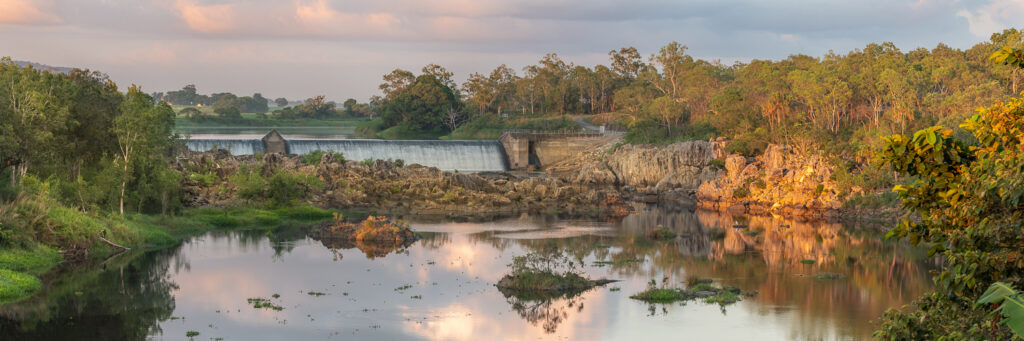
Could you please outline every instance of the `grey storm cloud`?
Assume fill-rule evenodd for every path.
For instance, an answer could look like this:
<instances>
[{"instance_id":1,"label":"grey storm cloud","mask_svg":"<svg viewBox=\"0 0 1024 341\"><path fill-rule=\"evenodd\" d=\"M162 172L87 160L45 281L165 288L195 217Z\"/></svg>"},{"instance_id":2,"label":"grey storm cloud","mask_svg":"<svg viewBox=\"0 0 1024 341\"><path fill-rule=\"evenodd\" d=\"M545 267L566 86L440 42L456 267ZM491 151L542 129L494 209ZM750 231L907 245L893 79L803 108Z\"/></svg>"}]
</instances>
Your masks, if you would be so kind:
<instances>
[{"instance_id":1,"label":"grey storm cloud","mask_svg":"<svg viewBox=\"0 0 1024 341\"><path fill-rule=\"evenodd\" d=\"M0 0L0 55L55 65L103 70L120 83L138 83L150 91L167 91L194 82L202 92L227 91L302 98L322 93L333 99L365 99L374 94L381 75L397 67L415 70L429 62L446 66L462 80L471 72L485 72L502 63L521 69L550 51L582 66L607 62L607 51L631 45L648 55L670 41L680 41L693 56L727 62L755 59L778 59L797 53L818 56L833 50L841 54L873 42L891 41L904 50L943 44L966 49L995 32L1019 24L1017 18L1024 17L1024 0L809 1L713 0L683 1L640 0L632 1L588 0L442 0L436 1L402 0L355 1L305 0L99 0L95 1L29 0Z\"/></svg>"}]
</instances>

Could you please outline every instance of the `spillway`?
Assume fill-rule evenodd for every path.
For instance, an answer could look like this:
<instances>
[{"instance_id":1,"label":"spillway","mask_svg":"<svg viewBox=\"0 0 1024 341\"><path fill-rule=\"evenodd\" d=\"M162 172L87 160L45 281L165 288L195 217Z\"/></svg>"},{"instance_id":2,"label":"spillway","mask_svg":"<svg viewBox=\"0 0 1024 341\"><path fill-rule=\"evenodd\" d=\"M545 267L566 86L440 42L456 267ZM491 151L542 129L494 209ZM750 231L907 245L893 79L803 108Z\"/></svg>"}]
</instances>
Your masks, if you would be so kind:
<instances>
[{"instance_id":1,"label":"spillway","mask_svg":"<svg viewBox=\"0 0 1024 341\"><path fill-rule=\"evenodd\" d=\"M259 139L187 139L186 146L192 151L207 151L215 149L224 149L229 151L233 155L248 155L260 153L265 153L265 144Z\"/></svg>"},{"instance_id":2,"label":"spillway","mask_svg":"<svg viewBox=\"0 0 1024 341\"><path fill-rule=\"evenodd\" d=\"M498 141L458 140L454 141L438 140L380 140L358 139L286 139L285 144L288 154L304 154L317 150L342 153L347 160L383 159L402 160L407 164L415 164L436 167L442 170L466 172L505 171L509 169L504 149ZM265 152L266 148L262 140L256 139L189 139L186 144L191 151L206 151L217 148L229 150L232 155L245 155Z\"/></svg>"}]
</instances>

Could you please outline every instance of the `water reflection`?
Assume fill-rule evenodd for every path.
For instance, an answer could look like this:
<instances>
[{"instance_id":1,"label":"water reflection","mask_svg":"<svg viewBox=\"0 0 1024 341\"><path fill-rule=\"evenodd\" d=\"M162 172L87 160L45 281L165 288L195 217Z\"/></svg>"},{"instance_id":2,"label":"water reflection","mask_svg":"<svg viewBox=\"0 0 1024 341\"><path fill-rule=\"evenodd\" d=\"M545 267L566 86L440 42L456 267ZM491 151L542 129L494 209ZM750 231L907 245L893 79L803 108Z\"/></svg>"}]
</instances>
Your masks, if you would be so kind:
<instances>
[{"instance_id":1,"label":"water reflection","mask_svg":"<svg viewBox=\"0 0 1024 341\"><path fill-rule=\"evenodd\" d=\"M819 222L801 222L772 217L748 218L709 212L675 212L644 208L617 222L578 221L550 216L528 216L486 223L422 222L411 226L424 236L414 244L396 247L318 242L287 228L270 233L213 233L190 241L174 249L152 252L109 264L105 271L90 270L61 275L34 299L0 307L0 339L182 339L189 329L201 332L200 338L265 339L434 339L457 340L502 339L614 339L676 336L683 330L692 338L830 339L870 337L874 320L886 309L904 304L930 288L924 252L901 244L884 242L879 231ZM618 279L623 281L574 295L550 298L520 297L500 292L494 287L515 255L557 248L585 260L588 277ZM760 293L722 311L716 304L650 305L627 298L645 288L648 280L668 277L670 283L680 286L687 276L709 277L718 283ZM279 294L283 311L252 308L245 299ZM672 229L680 235L672 241L650 241L643 235L658 224ZM841 273L846 279L818 280L811 276L821 272ZM739 221L747 228L732 228Z\"/></svg>"}]
</instances>

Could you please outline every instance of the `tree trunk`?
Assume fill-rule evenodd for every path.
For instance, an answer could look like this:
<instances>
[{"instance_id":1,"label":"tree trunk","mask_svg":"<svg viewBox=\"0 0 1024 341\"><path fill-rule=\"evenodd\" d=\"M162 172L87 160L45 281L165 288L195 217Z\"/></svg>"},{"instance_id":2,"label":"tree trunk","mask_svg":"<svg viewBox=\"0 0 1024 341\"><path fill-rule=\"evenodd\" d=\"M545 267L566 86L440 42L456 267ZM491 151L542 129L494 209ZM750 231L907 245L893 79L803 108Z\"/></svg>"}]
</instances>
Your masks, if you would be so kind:
<instances>
[{"instance_id":1,"label":"tree trunk","mask_svg":"<svg viewBox=\"0 0 1024 341\"><path fill-rule=\"evenodd\" d=\"M120 194L119 207L120 215L124 216L124 198L125 194L126 182L125 180L122 180L122 182Z\"/></svg>"}]
</instances>

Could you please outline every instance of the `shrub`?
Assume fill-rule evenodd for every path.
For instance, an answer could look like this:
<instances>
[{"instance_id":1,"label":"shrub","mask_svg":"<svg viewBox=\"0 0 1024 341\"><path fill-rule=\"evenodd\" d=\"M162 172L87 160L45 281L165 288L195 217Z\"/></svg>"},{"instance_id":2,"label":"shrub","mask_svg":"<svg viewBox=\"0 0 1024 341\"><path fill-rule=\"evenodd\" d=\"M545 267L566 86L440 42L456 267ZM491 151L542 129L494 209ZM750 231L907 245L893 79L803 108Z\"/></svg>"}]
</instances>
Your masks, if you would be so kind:
<instances>
[{"instance_id":1,"label":"shrub","mask_svg":"<svg viewBox=\"0 0 1024 341\"><path fill-rule=\"evenodd\" d=\"M746 198L749 194L748 190L743 186L741 186L734 189L733 194L733 198L738 199Z\"/></svg>"},{"instance_id":2,"label":"shrub","mask_svg":"<svg viewBox=\"0 0 1024 341\"><path fill-rule=\"evenodd\" d=\"M360 164L367 167L371 167L374 164L375 160L371 158L367 158L360 162Z\"/></svg>"},{"instance_id":3,"label":"shrub","mask_svg":"<svg viewBox=\"0 0 1024 341\"><path fill-rule=\"evenodd\" d=\"M196 182L200 183L202 187L209 187L215 183L216 183L219 178L215 173L211 172L204 173L189 173L189 179Z\"/></svg>"},{"instance_id":4,"label":"shrub","mask_svg":"<svg viewBox=\"0 0 1024 341\"><path fill-rule=\"evenodd\" d=\"M299 200L307 199L311 193L311 189L322 189L323 185L321 181L315 176L304 174L296 174L284 171L280 171L275 173L267 180L266 195L267 204L271 207L288 206Z\"/></svg>"},{"instance_id":5,"label":"shrub","mask_svg":"<svg viewBox=\"0 0 1024 341\"><path fill-rule=\"evenodd\" d=\"M304 163L311 165L319 165L321 161L324 154L330 154L341 163L345 162L344 154L340 152L327 152L320 150L314 150L300 156L300 160Z\"/></svg>"},{"instance_id":6,"label":"shrub","mask_svg":"<svg viewBox=\"0 0 1024 341\"><path fill-rule=\"evenodd\" d=\"M725 160L721 159L714 159L710 161L709 165L712 169L717 170L724 170L725 168Z\"/></svg>"}]
</instances>

